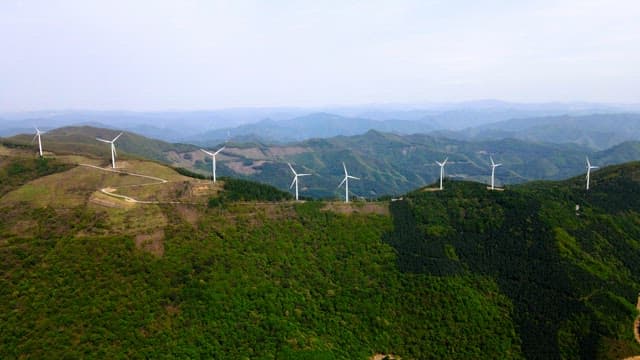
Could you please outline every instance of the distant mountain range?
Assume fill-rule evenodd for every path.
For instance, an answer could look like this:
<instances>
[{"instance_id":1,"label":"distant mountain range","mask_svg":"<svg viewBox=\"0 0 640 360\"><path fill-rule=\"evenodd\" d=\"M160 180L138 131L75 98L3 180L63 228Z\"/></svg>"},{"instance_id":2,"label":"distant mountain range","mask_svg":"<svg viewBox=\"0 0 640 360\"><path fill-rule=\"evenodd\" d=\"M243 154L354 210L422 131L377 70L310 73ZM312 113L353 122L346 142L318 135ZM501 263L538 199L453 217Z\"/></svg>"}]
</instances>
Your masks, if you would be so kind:
<instances>
[{"instance_id":1,"label":"distant mountain range","mask_svg":"<svg viewBox=\"0 0 640 360\"><path fill-rule=\"evenodd\" d=\"M537 118L513 119L480 126L459 131L442 131L436 133L447 137L468 140L490 140L512 138L535 142L568 143L573 143L600 150L605 149L629 140L640 140L640 114L595 114L580 116L571 116L567 115Z\"/></svg>"},{"instance_id":2,"label":"distant mountain range","mask_svg":"<svg viewBox=\"0 0 640 360\"><path fill-rule=\"evenodd\" d=\"M185 142L201 144L216 144L229 139L234 141L252 139L268 143L279 143L299 141L314 138L327 138L341 135L348 136L363 134L369 130L375 130L387 132L395 132L404 134L425 133L434 129L429 123L407 120L374 120L363 118L354 118L325 113L315 113L291 119L279 121L268 119L256 123L243 125L236 127L213 130L187 138Z\"/></svg>"},{"instance_id":3,"label":"distant mountain range","mask_svg":"<svg viewBox=\"0 0 640 360\"><path fill-rule=\"evenodd\" d=\"M375 197L387 194L400 194L415 188L435 183L439 173L435 161L449 157L445 175L450 178L489 182L489 155L505 165L495 172L498 184L513 184L533 180L561 179L585 173L585 156L589 156L595 165L610 165L640 159L640 142L626 142L602 151L576 144L540 143L514 139L471 141L424 135L402 135L370 130L362 135L314 139L286 144L266 144L259 142L229 142L218 158L218 175L248 178L273 185L286 190L292 178L286 162L291 162L298 170L314 174L301 180L301 195L316 197L338 197L342 192L337 187L343 173L342 162L346 164L351 174L363 180L350 182L350 188L356 196ZM134 156L157 160L174 166L188 168L204 174L210 174L211 162L195 145L167 143L126 132L118 141L117 148L121 157ZM56 153L79 153L108 159L108 147L96 141L94 137L114 138L119 131L89 127L72 127L53 130L43 135L44 149ZM33 135L19 135L3 141L30 146Z\"/></svg>"},{"instance_id":4,"label":"distant mountain range","mask_svg":"<svg viewBox=\"0 0 640 360\"><path fill-rule=\"evenodd\" d=\"M125 130L170 142L193 142L208 145L227 140L229 135L233 141L255 140L265 142L284 142L342 135L357 135L372 129L382 131L406 134L428 132L433 130L456 131L512 119L535 118L566 115L577 116L597 113L604 114L631 112L640 112L640 106L581 103L550 103L528 104L512 103L493 100L483 100L456 103L388 104L374 104L358 106L333 106L306 108L284 107L260 108L237 108L216 110L139 112L131 111L85 111L81 110L8 113L0 113L0 136L10 136L31 131L35 125L45 130L68 126L90 126ZM327 125L320 124L321 120L329 121Z\"/></svg>"}]
</instances>

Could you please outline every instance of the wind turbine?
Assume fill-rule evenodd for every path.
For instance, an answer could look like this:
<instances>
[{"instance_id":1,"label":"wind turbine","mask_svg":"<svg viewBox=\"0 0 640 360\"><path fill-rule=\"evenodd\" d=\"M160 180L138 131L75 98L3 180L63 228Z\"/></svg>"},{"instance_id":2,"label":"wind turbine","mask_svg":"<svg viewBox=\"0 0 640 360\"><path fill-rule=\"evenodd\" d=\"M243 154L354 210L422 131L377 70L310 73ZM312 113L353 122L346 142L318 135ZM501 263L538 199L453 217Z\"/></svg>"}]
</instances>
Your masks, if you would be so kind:
<instances>
[{"instance_id":1,"label":"wind turbine","mask_svg":"<svg viewBox=\"0 0 640 360\"><path fill-rule=\"evenodd\" d=\"M216 180L216 155L220 153L221 151L225 149L225 145L221 148L213 153L207 151L203 149L200 150L212 157L212 175L213 181L215 184Z\"/></svg>"},{"instance_id":2,"label":"wind turbine","mask_svg":"<svg viewBox=\"0 0 640 360\"><path fill-rule=\"evenodd\" d=\"M434 161L440 166L440 185L439 189L442 190L443 190L443 185L444 171L444 167L446 164L448 160L448 156L443 162Z\"/></svg>"},{"instance_id":3,"label":"wind turbine","mask_svg":"<svg viewBox=\"0 0 640 360\"><path fill-rule=\"evenodd\" d=\"M495 169L503 164L500 163L496 164L490 155L491 165L491 190L494 190L495 188Z\"/></svg>"},{"instance_id":4,"label":"wind turbine","mask_svg":"<svg viewBox=\"0 0 640 360\"><path fill-rule=\"evenodd\" d=\"M39 156L42 157L43 157L42 145L41 140L41 136L42 132L36 127L34 127L36 131L36 135L35 133L33 140L32 138L32 144L35 140L37 136L39 148Z\"/></svg>"},{"instance_id":5,"label":"wind turbine","mask_svg":"<svg viewBox=\"0 0 640 360\"><path fill-rule=\"evenodd\" d=\"M352 176L348 174L346 166L344 162L343 161L343 165L345 176L341 183L337 187L341 187L344 182L345 186L345 203L349 203L349 190L348 181L350 178L356 180L360 180L360 178Z\"/></svg>"},{"instance_id":6,"label":"wind turbine","mask_svg":"<svg viewBox=\"0 0 640 360\"><path fill-rule=\"evenodd\" d=\"M290 163L288 163L288 165L293 173L294 174L294 178L291 184L290 189L295 185L295 198L297 202L299 200L298 195L298 183L299 185L298 177L312 175L310 174L299 174L295 171Z\"/></svg>"},{"instance_id":7,"label":"wind turbine","mask_svg":"<svg viewBox=\"0 0 640 360\"><path fill-rule=\"evenodd\" d=\"M117 154L114 142L123 134L122 132L118 135L112 140L111 141L99 138L96 137L96 140L106 143L109 143L111 148L112 166L113 170L114 169L116 168L116 164L115 159L117 155Z\"/></svg>"},{"instance_id":8,"label":"wind turbine","mask_svg":"<svg viewBox=\"0 0 640 360\"><path fill-rule=\"evenodd\" d=\"M586 157L587 166L586 185L586 190L589 190L590 180L590 172L592 169L596 169L600 167L596 166L592 166L590 162L588 157Z\"/></svg>"}]
</instances>

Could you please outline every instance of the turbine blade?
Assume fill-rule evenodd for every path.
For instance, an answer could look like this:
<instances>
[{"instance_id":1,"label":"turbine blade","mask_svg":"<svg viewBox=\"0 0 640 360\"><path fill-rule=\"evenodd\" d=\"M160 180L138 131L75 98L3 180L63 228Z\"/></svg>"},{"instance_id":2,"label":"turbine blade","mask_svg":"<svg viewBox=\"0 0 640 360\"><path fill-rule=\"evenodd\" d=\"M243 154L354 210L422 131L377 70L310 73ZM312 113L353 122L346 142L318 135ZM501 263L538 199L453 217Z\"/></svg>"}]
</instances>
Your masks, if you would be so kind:
<instances>
[{"instance_id":1,"label":"turbine blade","mask_svg":"<svg viewBox=\"0 0 640 360\"><path fill-rule=\"evenodd\" d=\"M38 134L37 134L35 135L34 136L32 140L31 143L32 145L35 141L35 140L38 136Z\"/></svg>"},{"instance_id":2,"label":"turbine blade","mask_svg":"<svg viewBox=\"0 0 640 360\"><path fill-rule=\"evenodd\" d=\"M297 174L297 176L309 176L313 174L308 174L302 173L304 174Z\"/></svg>"},{"instance_id":3,"label":"turbine blade","mask_svg":"<svg viewBox=\"0 0 640 360\"><path fill-rule=\"evenodd\" d=\"M122 131L120 134L115 137L112 141L113 142L114 142L122 135L123 135Z\"/></svg>"},{"instance_id":4,"label":"turbine blade","mask_svg":"<svg viewBox=\"0 0 640 360\"><path fill-rule=\"evenodd\" d=\"M352 176L349 175L348 177L352 179L359 180L360 180L360 178Z\"/></svg>"},{"instance_id":5,"label":"turbine blade","mask_svg":"<svg viewBox=\"0 0 640 360\"><path fill-rule=\"evenodd\" d=\"M340 187L347 181L347 177L346 176L338 186L339 187Z\"/></svg>"},{"instance_id":6,"label":"turbine blade","mask_svg":"<svg viewBox=\"0 0 640 360\"><path fill-rule=\"evenodd\" d=\"M213 153L207 151L203 149L200 150L207 154L211 156L213 156Z\"/></svg>"},{"instance_id":7,"label":"turbine blade","mask_svg":"<svg viewBox=\"0 0 640 360\"><path fill-rule=\"evenodd\" d=\"M293 173L293 174L297 176L298 175L295 171L290 163L287 163L289 167Z\"/></svg>"},{"instance_id":8,"label":"turbine blade","mask_svg":"<svg viewBox=\"0 0 640 360\"><path fill-rule=\"evenodd\" d=\"M291 184L289 189L291 189L297 181L297 176L294 176L294 178Z\"/></svg>"},{"instance_id":9,"label":"turbine blade","mask_svg":"<svg viewBox=\"0 0 640 360\"><path fill-rule=\"evenodd\" d=\"M444 164L437 161L435 161L437 165L441 166L441 168Z\"/></svg>"},{"instance_id":10,"label":"turbine blade","mask_svg":"<svg viewBox=\"0 0 640 360\"><path fill-rule=\"evenodd\" d=\"M591 164L588 157L586 157L587 166L590 167L591 167Z\"/></svg>"},{"instance_id":11,"label":"turbine blade","mask_svg":"<svg viewBox=\"0 0 640 360\"><path fill-rule=\"evenodd\" d=\"M494 164L495 168L496 167L502 166L502 163L497 163L499 164Z\"/></svg>"},{"instance_id":12,"label":"turbine blade","mask_svg":"<svg viewBox=\"0 0 640 360\"><path fill-rule=\"evenodd\" d=\"M216 155L225 149L225 146L224 146L218 150L213 154Z\"/></svg>"},{"instance_id":13,"label":"turbine blade","mask_svg":"<svg viewBox=\"0 0 640 360\"><path fill-rule=\"evenodd\" d=\"M98 141L100 141L106 143L110 143L112 142L104 139L98 138L95 139Z\"/></svg>"},{"instance_id":14,"label":"turbine blade","mask_svg":"<svg viewBox=\"0 0 640 360\"><path fill-rule=\"evenodd\" d=\"M345 176L349 175L348 174L346 166L344 162L341 164L343 164L344 172L345 172Z\"/></svg>"},{"instance_id":15,"label":"turbine blade","mask_svg":"<svg viewBox=\"0 0 640 360\"><path fill-rule=\"evenodd\" d=\"M446 158L445 159L443 163L444 166L447 162L448 160L448 157Z\"/></svg>"}]
</instances>

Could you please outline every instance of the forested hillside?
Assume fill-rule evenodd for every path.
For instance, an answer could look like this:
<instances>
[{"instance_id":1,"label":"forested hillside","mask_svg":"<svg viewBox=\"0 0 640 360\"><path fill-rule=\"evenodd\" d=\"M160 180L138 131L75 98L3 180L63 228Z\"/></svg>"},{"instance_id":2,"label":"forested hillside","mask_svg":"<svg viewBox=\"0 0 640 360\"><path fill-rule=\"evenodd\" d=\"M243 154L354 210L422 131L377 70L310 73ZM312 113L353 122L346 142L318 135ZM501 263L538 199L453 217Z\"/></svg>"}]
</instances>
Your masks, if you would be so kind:
<instances>
[{"instance_id":1,"label":"forested hillside","mask_svg":"<svg viewBox=\"0 0 640 360\"><path fill-rule=\"evenodd\" d=\"M497 283L501 293L510 299L515 309L514 319L524 355L528 358L548 359L559 358L614 358L633 351L638 351L630 327L636 314L635 303L640 285L640 215L639 185L640 163L604 169L592 178L593 189L586 193L582 177L559 183L534 183L491 192L482 185L462 182L447 182L443 192L414 191L403 200L390 204L395 228L385 239L398 251L398 268L411 273L428 274L442 278L454 278L467 274L487 276Z\"/></svg>"},{"instance_id":2,"label":"forested hillside","mask_svg":"<svg viewBox=\"0 0 640 360\"><path fill-rule=\"evenodd\" d=\"M631 329L637 313L634 306L640 286L640 196L640 163L633 163L603 169L592 174L592 191L585 192L583 176L560 182L540 182L508 187L503 191L488 191L483 184L446 180L444 191L414 190L399 201L342 203L325 201L293 202L290 195L274 188L244 180L223 178L217 183L185 177L158 163L128 160L118 174L97 166L76 166L77 162L98 164L98 159L65 156L36 160L25 150L0 147L0 174L4 182L0 198L0 328L0 358L155 358L159 357L188 358L368 359L377 354L397 354L404 359L513 358L548 359L598 358L611 359L640 354ZM158 183L130 175L130 171L168 180Z\"/></svg>"}]
</instances>

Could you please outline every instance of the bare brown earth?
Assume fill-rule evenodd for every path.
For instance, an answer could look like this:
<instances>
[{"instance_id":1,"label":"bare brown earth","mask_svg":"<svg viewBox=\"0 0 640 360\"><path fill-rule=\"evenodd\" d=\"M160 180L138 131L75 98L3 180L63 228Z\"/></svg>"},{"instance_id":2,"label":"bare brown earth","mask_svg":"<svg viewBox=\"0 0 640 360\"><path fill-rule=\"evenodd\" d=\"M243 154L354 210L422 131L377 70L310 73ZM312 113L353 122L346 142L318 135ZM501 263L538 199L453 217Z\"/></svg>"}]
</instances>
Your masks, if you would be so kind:
<instances>
[{"instance_id":1,"label":"bare brown earth","mask_svg":"<svg viewBox=\"0 0 640 360\"><path fill-rule=\"evenodd\" d=\"M370 360L381 360L385 359L396 360L401 360L401 358L395 355L391 354L376 354L371 357L370 356Z\"/></svg>"},{"instance_id":2,"label":"bare brown earth","mask_svg":"<svg viewBox=\"0 0 640 360\"><path fill-rule=\"evenodd\" d=\"M253 161L252 165L245 165L244 162L238 161L234 161L225 163L226 166L235 172L239 174L247 175L251 175L260 171L256 168L262 165L267 162L264 160Z\"/></svg>"},{"instance_id":3,"label":"bare brown earth","mask_svg":"<svg viewBox=\"0 0 640 360\"><path fill-rule=\"evenodd\" d=\"M146 251L158 257L162 257L164 253L164 244L163 242L165 237L164 230L161 229L149 234L140 234L136 235L135 240L135 244L137 248L141 250Z\"/></svg>"},{"instance_id":4,"label":"bare brown earth","mask_svg":"<svg viewBox=\"0 0 640 360\"><path fill-rule=\"evenodd\" d=\"M320 210L326 211L330 211L347 215L355 213L362 214L370 214L387 215L389 214L388 203L377 202L359 203L330 202L329 202L327 202L325 206Z\"/></svg>"},{"instance_id":5,"label":"bare brown earth","mask_svg":"<svg viewBox=\"0 0 640 360\"><path fill-rule=\"evenodd\" d=\"M199 212L195 209L192 207L185 205L176 205L176 210L185 221L192 225L196 225L200 217Z\"/></svg>"},{"instance_id":6,"label":"bare brown earth","mask_svg":"<svg viewBox=\"0 0 640 360\"><path fill-rule=\"evenodd\" d=\"M298 146L288 146L284 147L274 147L270 148L267 152L267 154L271 156L276 157L295 155L308 152L310 151L310 149Z\"/></svg>"},{"instance_id":7,"label":"bare brown earth","mask_svg":"<svg viewBox=\"0 0 640 360\"><path fill-rule=\"evenodd\" d=\"M263 151L256 147L251 148L229 148L225 149L225 153L239 156L251 159L260 160L267 160L268 157Z\"/></svg>"}]
</instances>

